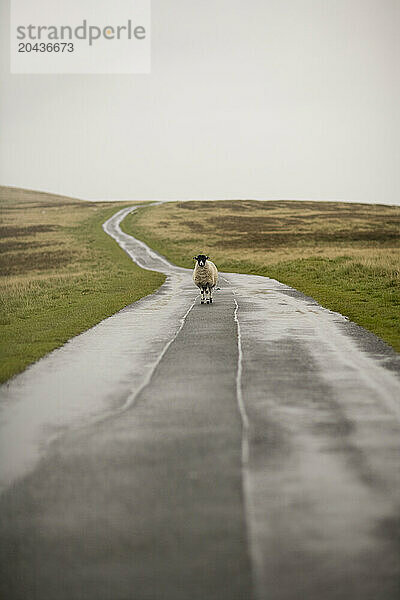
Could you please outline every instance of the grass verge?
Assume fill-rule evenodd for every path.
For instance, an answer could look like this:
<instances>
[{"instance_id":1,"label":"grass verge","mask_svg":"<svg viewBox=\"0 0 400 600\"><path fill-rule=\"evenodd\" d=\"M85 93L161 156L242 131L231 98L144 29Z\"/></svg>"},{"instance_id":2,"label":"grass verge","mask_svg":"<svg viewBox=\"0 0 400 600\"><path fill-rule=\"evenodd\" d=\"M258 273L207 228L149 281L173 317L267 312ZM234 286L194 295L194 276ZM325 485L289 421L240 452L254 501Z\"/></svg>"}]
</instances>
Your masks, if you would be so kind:
<instances>
[{"instance_id":1,"label":"grass verge","mask_svg":"<svg viewBox=\"0 0 400 600\"><path fill-rule=\"evenodd\" d=\"M55 348L131 303L157 289L166 278L161 274L143 270L136 266L122 249L102 230L101 223L128 203L89 203L58 196L13 188L0 187L0 205L1 209L0 236L1 259L0 264L0 325L1 331L0 354L0 381L3 382Z\"/></svg>"},{"instance_id":2,"label":"grass verge","mask_svg":"<svg viewBox=\"0 0 400 600\"><path fill-rule=\"evenodd\" d=\"M274 278L293 287L314 298L327 308L341 313L373 332L400 352L400 208L391 206L324 202L271 201L267 202L248 201L195 202L178 202L143 208L124 219L123 226L125 231L138 237L177 265L193 267L192 255L201 252L209 254L221 270L262 275Z\"/></svg>"}]
</instances>

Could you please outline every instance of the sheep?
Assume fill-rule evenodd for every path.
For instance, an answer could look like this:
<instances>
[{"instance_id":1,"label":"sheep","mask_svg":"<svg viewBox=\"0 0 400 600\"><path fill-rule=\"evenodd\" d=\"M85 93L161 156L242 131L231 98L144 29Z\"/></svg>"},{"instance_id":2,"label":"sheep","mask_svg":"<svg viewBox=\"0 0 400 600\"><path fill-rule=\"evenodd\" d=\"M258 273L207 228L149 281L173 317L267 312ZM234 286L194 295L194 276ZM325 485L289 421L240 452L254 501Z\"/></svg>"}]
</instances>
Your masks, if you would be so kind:
<instances>
[{"instance_id":1,"label":"sheep","mask_svg":"<svg viewBox=\"0 0 400 600\"><path fill-rule=\"evenodd\" d=\"M218 270L214 263L209 260L209 257L203 254L200 254L192 258L197 261L196 262L193 273L193 282L201 289L201 304L203 304L206 299L206 303L212 303L212 292L218 280Z\"/></svg>"}]
</instances>

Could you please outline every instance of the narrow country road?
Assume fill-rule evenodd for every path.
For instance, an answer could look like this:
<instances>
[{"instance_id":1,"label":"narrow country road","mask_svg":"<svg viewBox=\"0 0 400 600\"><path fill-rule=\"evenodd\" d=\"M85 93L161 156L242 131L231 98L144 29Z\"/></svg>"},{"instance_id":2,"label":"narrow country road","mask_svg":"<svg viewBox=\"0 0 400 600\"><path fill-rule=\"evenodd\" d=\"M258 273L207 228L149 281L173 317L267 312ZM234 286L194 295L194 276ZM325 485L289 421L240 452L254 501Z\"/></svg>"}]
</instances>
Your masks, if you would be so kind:
<instances>
[{"instance_id":1,"label":"narrow country road","mask_svg":"<svg viewBox=\"0 0 400 600\"><path fill-rule=\"evenodd\" d=\"M54 351L1 388L0 425L1 462L0 473L1 599L10 600L307 600L395 600L400 594L400 358L377 338L278 281L256 276L223 273L214 305L200 305L188 270L176 267L120 229L120 223L132 207L115 214L103 227L140 266L165 273L169 277L159 290L108 319Z\"/></svg>"}]
</instances>

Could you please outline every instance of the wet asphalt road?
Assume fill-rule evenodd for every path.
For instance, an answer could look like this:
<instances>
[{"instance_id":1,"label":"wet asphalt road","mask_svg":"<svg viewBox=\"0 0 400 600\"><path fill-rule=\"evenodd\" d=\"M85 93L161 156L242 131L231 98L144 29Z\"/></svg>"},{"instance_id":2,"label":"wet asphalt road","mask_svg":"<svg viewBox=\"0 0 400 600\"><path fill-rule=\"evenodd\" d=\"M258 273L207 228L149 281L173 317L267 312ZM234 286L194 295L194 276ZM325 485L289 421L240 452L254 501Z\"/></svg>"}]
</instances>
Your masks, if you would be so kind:
<instances>
[{"instance_id":1,"label":"wet asphalt road","mask_svg":"<svg viewBox=\"0 0 400 600\"><path fill-rule=\"evenodd\" d=\"M400 402L399 357L376 338L280 283L256 276L224 275L212 306L200 306L188 271L174 267L119 230L118 223L127 209L109 221L106 228L140 265L162 271L170 276L160 291L117 314L39 362L1 389L2 405L0 428L3 461L0 470L1 598L43 600L178 600L182 599L277 600L315 599L390 600L400 596L399 494Z\"/></svg>"}]
</instances>

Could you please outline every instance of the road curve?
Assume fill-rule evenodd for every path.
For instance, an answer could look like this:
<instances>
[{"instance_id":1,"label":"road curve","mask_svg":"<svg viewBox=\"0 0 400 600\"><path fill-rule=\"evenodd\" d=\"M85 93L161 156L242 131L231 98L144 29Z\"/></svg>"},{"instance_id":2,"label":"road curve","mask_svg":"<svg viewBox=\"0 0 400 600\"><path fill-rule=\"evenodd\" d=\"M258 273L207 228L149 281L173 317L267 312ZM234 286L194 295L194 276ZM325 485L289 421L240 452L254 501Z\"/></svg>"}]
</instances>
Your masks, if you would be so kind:
<instances>
[{"instance_id":1,"label":"road curve","mask_svg":"<svg viewBox=\"0 0 400 600\"><path fill-rule=\"evenodd\" d=\"M1 388L0 439L2 460L0 466L1 598L42 600L296 600L303 597L312 600L390 600L398 597L400 589L399 527L400 361L380 340L287 286L264 277L224 273L213 305L200 305L188 271L171 264L141 242L122 232L119 224L132 207L115 214L103 227L141 267L164 272L168 278L158 291L127 308L54 351Z\"/></svg>"}]
</instances>

